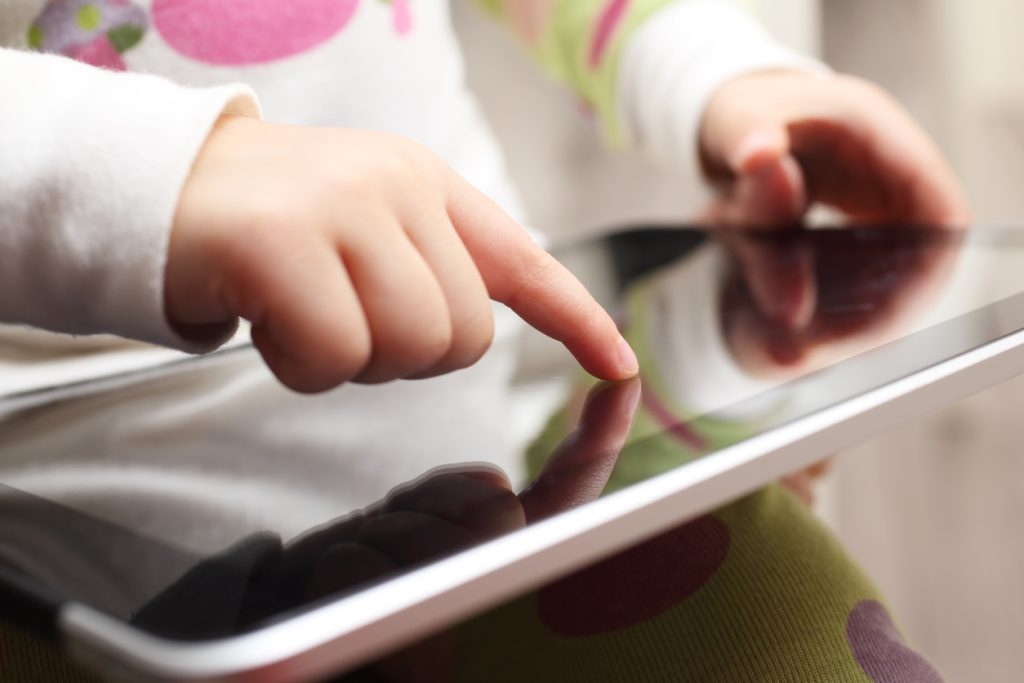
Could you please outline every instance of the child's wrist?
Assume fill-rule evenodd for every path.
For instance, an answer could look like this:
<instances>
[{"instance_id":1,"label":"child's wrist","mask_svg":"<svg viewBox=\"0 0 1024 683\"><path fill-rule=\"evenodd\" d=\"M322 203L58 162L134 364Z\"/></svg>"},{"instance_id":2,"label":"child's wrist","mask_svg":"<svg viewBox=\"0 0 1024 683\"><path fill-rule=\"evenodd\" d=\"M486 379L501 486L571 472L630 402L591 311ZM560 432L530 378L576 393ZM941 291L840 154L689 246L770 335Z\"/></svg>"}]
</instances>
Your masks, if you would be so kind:
<instances>
[{"instance_id":1,"label":"child's wrist","mask_svg":"<svg viewBox=\"0 0 1024 683\"><path fill-rule=\"evenodd\" d=\"M196 158L180 194L168 243L168 250L164 273L164 312L169 328L195 350L214 348L230 338L238 326L238 318L227 309L219 260L210 245L217 242L210 225L205 224L219 213L217 202L238 200L223 196L210 181L221 175L217 169L225 166L238 148L264 124L259 119L224 114L214 124Z\"/></svg>"},{"instance_id":2,"label":"child's wrist","mask_svg":"<svg viewBox=\"0 0 1024 683\"><path fill-rule=\"evenodd\" d=\"M760 72L784 70L810 74L828 74L828 68L816 60L793 51L777 42L746 12L727 3L710 0L693 0L669 6L654 15L636 30L623 51L619 68L618 106L626 135L632 145L665 162L687 168L695 183L704 178L699 148L701 126L707 105L718 89L735 78Z\"/></svg>"}]
</instances>

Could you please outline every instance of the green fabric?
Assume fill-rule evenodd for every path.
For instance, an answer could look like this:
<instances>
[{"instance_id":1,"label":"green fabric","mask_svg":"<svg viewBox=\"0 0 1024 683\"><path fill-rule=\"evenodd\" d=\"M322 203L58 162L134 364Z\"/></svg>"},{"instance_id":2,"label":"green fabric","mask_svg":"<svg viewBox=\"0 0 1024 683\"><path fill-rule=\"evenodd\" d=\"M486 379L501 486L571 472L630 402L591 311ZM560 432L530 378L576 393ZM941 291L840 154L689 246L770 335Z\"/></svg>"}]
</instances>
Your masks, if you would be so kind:
<instances>
[{"instance_id":1,"label":"green fabric","mask_svg":"<svg viewBox=\"0 0 1024 683\"><path fill-rule=\"evenodd\" d=\"M107 36L115 50L119 53L122 54L138 44L144 36L145 32L144 28L134 25L126 24L114 28L107 32Z\"/></svg>"},{"instance_id":2,"label":"green fabric","mask_svg":"<svg viewBox=\"0 0 1024 683\"><path fill-rule=\"evenodd\" d=\"M29 47L36 50L40 50L42 47L45 39L45 35L42 30L38 25L34 24L29 28L27 40Z\"/></svg>"},{"instance_id":3,"label":"green fabric","mask_svg":"<svg viewBox=\"0 0 1024 683\"><path fill-rule=\"evenodd\" d=\"M102 20L102 15L98 7L93 4L88 4L80 7L76 15L76 22L79 28L87 32L95 30L100 24Z\"/></svg>"},{"instance_id":4,"label":"green fabric","mask_svg":"<svg viewBox=\"0 0 1024 683\"><path fill-rule=\"evenodd\" d=\"M681 0L553 0L552 9L539 44L527 47L534 59L549 76L568 86L584 100L596 113L606 138L612 146L621 146L625 142L623 128L616 109L616 91L619 59L623 48L629 37L641 23L662 8ZM592 62L591 57L600 32L603 16L621 6L624 13L621 20L617 22L604 49L600 51L600 59ZM502 14L502 0L476 0L489 13L500 18Z\"/></svg>"},{"instance_id":5,"label":"green fabric","mask_svg":"<svg viewBox=\"0 0 1024 683\"><path fill-rule=\"evenodd\" d=\"M853 607L863 600L878 600L878 594L829 534L795 498L775 485L720 510L713 516L729 527L731 540L727 559L698 591L670 609L646 621L621 629L580 638L556 633L540 615L540 593L534 593L476 619L458 629L458 672L450 680L508 682L586 681L590 683L636 683L649 681L710 683L808 681L872 683L855 661L844 632ZM608 585L605 599L618 598L617 585ZM700 543L686 550L701 553Z\"/></svg>"},{"instance_id":6,"label":"green fabric","mask_svg":"<svg viewBox=\"0 0 1024 683\"><path fill-rule=\"evenodd\" d=\"M711 517L729 529L728 555L712 576L697 592L662 614L629 628L583 638L560 636L547 627L539 615L536 593L459 628L459 681L481 680L491 661L503 661L502 674L491 681L533 681L584 680L595 683L646 682L818 681L871 683L854 658L846 637L847 622L855 606L866 600L883 601L876 590L819 520L789 492L774 484L716 511ZM696 454L662 430L662 436L633 439L621 455L606 493L692 460ZM541 461L537 453L549 453L565 432L551 427L533 452L533 463ZM656 420L641 408L633 432L655 430ZM705 552L697 541L686 552ZM609 585L607 593L612 600L617 586ZM551 425L565 422L560 416Z\"/></svg>"}]
</instances>

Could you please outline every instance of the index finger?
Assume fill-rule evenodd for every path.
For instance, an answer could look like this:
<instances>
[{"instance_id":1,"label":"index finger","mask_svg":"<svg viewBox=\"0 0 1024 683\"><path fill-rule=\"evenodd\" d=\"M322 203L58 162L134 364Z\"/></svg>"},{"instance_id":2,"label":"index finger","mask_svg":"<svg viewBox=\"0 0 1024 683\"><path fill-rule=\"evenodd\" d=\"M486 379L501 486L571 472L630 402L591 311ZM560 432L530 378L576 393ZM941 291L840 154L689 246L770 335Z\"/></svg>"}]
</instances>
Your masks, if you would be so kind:
<instances>
[{"instance_id":1,"label":"index finger","mask_svg":"<svg viewBox=\"0 0 1024 683\"><path fill-rule=\"evenodd\" d=\"M447 208L450 219L480 272L491 299L504 303L535 329L563 343L584 369L600 379L616 381L635 376L639 370L637 358L609 315L574 276L553 257L533 242L523 228L490 199L454 172L450 172L450 182Z\"/></svg>"}]
</instances>

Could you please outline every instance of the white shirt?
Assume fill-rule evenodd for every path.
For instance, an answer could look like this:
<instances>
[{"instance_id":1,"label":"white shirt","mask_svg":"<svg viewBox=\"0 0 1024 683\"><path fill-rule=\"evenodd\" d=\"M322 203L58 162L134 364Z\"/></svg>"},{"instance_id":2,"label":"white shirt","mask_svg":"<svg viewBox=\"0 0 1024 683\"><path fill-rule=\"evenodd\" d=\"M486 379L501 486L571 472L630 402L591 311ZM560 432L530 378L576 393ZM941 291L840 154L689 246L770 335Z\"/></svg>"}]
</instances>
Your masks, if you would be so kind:
<instances>
[{"instance_id":1,"label":"white shirt","mask_svg":"<svg viewBox=\"0 0 1024 683\"><path fill-rule=\"evenodd\" d=\"M163 268L176 199L212 123L225 111L289 123L375 128L403 134L424 143L518 218L521 212L499 149L464 82L463 63L445 1L309 0L243 6L214 0L63 0L3 0L0 4L0 44L14 49L0 49L0 320L75 334L111 333L186 350L195 350L169 328L163 314ZM347 386L316 399L294 396L278 386L253 353L241 354L220 366L9 416L0 433L0 480L114 520L148 510L134 525L201 550L216 550L248 530L273 529L287 536L376 499L396 480L409 479L442 462L491 459L519 479L523 432L510 429L509 387L516 365L514 321L503 311L495 347L477 367L436 380L371 387ZM662 11L633 35L621 61L621 110L636 146L681 159L697 183L696 131L704 102L718 85L739 73L762 68L805 65L723 1L691 0ZM64 337L46 339L45 367L108 343ZM28 53L30 45L107 66L102 70L61 57ZM135 348L105 349L111 370ZM8 331L8 349L19 339L24 352L24 331ZM731 37L726 52L719 48L723 34Z\"/></svg>"}]
</instances>

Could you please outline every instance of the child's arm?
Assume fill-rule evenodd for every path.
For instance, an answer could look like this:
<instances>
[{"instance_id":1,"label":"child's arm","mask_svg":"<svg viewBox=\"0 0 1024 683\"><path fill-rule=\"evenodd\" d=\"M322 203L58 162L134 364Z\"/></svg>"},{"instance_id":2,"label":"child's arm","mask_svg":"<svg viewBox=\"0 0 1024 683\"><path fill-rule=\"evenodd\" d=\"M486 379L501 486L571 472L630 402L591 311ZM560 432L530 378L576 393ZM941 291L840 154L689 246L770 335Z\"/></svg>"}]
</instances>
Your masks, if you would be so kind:
<instances>
[{"instance_id":1,"label":"child's arm","mask_svg":"<svg viewBox=\"0 0 1024 683\"><path fill-rule=\"evenodd\" d=\"M168 234L179 190L211 126L225 112L258 116L258 107L252 93L242 85L207 89L184 89L160 78L138 74L115 74L60 57L0 49L0 320L76 334L111 333L180 348L198 349L169 328L162 307L163 273Z\"/></svg>"},{"instance_id":2,"label":"child's arm","mask_svg":"<svg viewBox=\"0 0 1024 683\"><path fill-rule=\"evenodd\" d=\"M0 319L78 334L108 332L191 350L210 349L231 333L238 315L252 320L254 341L275 373L289 386L304 391L322 390L350 380L367 382L439 374L472 364L489 345L493 326L488 297L504 302L531 324L563 342L589 371L608 380L635 375L636 360L606 313L565 269L531 241L514 221L425 149L396 137L360 131L276 126L256 120L256 103L246 88L186 89L152 76L106 72L58 57L0 50Z\"/></svg>"},{"instance_id":3,"label":"child's arm","mask_svg":"<svg viewBox=\"0 0 1024 683\"><path fill-rule=\"evenodd\" d=\"M723 199L713 217L743 224L774 224L799 218L812 201L822 201L862 220L899 220L960 225L968 220L967 205L955 177L931 140L892 99L875 87L855 79L831 74L825 67L780 46L735 3L727 0L478 0L507 21L547 72L571 87L593 107L609 140L616 145L630 145L689 168L694 183L707 179L720 183Z\"/></svg>"},{"instance_id":4,"label":"child's arm","mask_svg":"<svg viewBox=\"0 0 1024 683\"><path fill-rule=\"evenodd\" d=\"M755 73L737 78L722 86L709 101L701 132L701 144L710 177L724 182L724 194L714 211L724 222L755 226L785 223L800 218L814 202L834 207L857 222L876 223L892 222L965 228L971 219L968 204L958 181L937 145L893 98L873 84L847 76L810 77L799 73Z\"/></svg>"}]
</instances>

